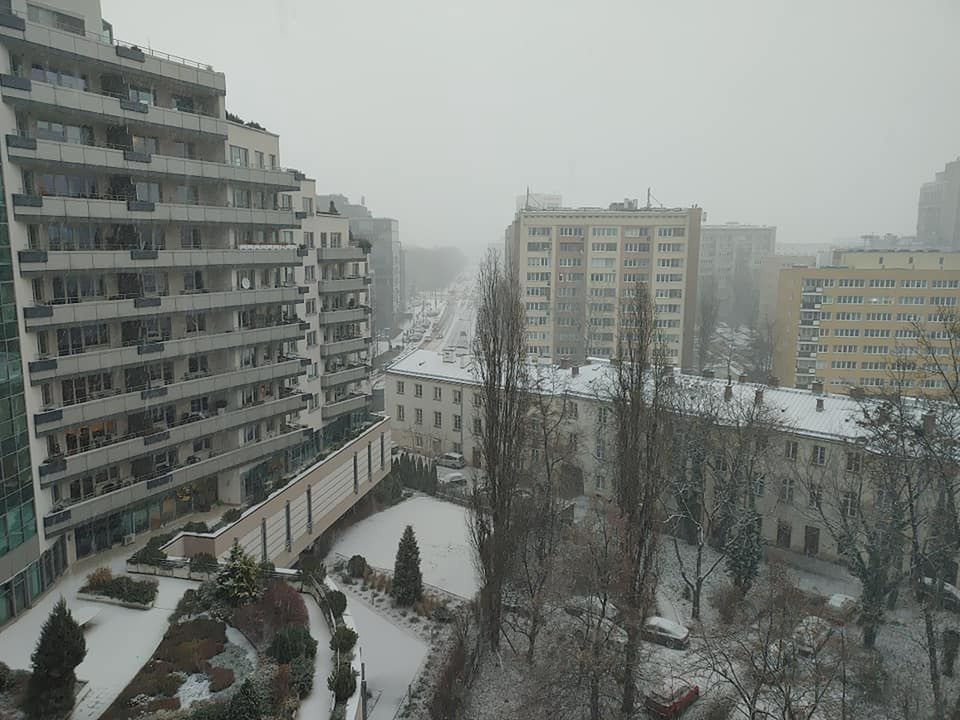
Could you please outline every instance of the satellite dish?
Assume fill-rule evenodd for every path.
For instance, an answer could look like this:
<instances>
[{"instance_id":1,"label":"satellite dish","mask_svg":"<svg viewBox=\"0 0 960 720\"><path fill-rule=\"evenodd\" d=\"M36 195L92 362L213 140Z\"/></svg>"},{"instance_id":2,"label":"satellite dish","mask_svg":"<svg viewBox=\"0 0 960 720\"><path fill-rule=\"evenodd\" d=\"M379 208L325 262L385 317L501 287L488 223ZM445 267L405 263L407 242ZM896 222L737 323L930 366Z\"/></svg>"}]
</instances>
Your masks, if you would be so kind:
<instances>
[{"instance_id":1,"label":"satellite dish","mask_svg":"<svg viewBox=\"0 0 960 720\"><path fill-rule=\"evenodd\" d=\"M241 279L241 285L242 289L250 289L251 285L250 279L245 277Z\"/></svg>"}]
</instances>

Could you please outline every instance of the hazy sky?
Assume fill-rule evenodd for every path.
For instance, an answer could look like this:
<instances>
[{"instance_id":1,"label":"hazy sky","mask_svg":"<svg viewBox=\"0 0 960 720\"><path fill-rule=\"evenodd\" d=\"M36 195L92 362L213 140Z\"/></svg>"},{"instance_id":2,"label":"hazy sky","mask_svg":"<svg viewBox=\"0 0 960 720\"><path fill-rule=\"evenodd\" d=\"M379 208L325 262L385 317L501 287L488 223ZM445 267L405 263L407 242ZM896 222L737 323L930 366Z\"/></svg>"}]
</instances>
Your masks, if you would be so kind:
<instances>
[{"instance_id":1,"label":"hazy sky","mask_svg":"<svg viewBox=\"0 0 960 720\"><path fill-rule=\"evenodd\" d=\"M317 178L318 191L365 195L373 213L399 218L402 242L418 245L455 244L472 251L499 240L514 211L514 196L526 190L561 193L568 205L603 205L624 197L643 197L648 185L666 206L700 204L712 223L733 220L777 225L779 241L818 242L870 232L915 233L918 186L960 153L960 42L960 4L954 0L592 0L340 0L271 0L264 2L205 0L101 0L117 37L203 61L226 73L228 109L281 134L281 160Z\"/></svg>"}]
</instances>

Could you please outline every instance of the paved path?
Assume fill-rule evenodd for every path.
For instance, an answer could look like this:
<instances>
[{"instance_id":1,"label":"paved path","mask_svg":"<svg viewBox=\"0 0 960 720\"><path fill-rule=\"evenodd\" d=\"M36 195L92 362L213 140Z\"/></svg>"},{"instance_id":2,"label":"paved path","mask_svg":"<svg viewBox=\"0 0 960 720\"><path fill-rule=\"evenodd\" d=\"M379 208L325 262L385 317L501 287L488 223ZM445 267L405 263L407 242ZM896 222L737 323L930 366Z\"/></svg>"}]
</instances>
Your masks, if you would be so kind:
<instances>
[{"instance_id":1,"label":"paved path","mask_svg":"<svg viewBox=\"0 0 960 720\"><path fill-rule=\"evenodd\" d=\"M330 636L329 630L321 611L315 599L307 594L303 594L308 613L311 634L318 641L313 688L310 694L301 702L298 718L302 720L326 720L330 717L332 697L327 686L327 679L333 669L332 655L329 648Z\"/></svg>"}]
</instances>

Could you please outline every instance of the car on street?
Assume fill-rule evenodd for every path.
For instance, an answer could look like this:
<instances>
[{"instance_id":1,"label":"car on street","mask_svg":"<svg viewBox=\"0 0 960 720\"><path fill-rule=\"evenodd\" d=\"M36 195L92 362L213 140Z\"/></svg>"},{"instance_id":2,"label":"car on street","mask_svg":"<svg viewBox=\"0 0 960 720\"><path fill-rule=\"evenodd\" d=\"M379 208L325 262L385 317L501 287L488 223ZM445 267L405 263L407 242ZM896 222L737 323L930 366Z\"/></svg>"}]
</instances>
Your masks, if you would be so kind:
<instances>
[{"instance_id":1,"label":"car on street","mask_svg":"<svg viewBox=\"0 0 960 720\"><path fill-rule=\"evenodd\" d=\"M675 649L686 649L689 645L689 630L678 623L659 616L651 616L646 619L641 630L641 636L644 640Z\"/></svg>"},{"instance_id":2,"label":"car on street","mask_svg":"<svg viewBox=\"0 0 960 720\"><path fill-rule=\"evenodd\" d=\"M673 686L669 686L658 692L650 692L645 695L644 704L648 713L658 718L669 719L678 718L698 699L700 691L696 684L681 683Z\"/></svg>"},{"instance_id":3,"label":"car on street","mask_svg":"<svg viewBox=\"0 0 960 720\"><path fill-rule=\"evenodd\" d=\"M943 608L955 612L960 612L960 590L952 584L943 581L939 595ZM918 585L917 593L918 599L922 599L927 595L932 595L936 581L930 577L923 577L921 581Z\"/></svg>"},{"instance_id":4,"label":"car on street","mask_svg":"<svg viewBox=\"0 0 960 720\"><path fill-rule=\"evenodd\" d=\"M792 639L798 654L802 656L815 656L834 633L834 627L829 621L817 616L811 615L803 618L794 631Z\"/></svg>"},{"instance_id":5,"label":"car on street","mask_svg":"<svg viewBox=\"0 0 960 720\"><path fill-rule=\"evenodd\" d=\"M465 460L462 454L452 452L441 455L436 462L439 466L457 469L463 469L466 465Z\"/></svg>"}]
</instances>

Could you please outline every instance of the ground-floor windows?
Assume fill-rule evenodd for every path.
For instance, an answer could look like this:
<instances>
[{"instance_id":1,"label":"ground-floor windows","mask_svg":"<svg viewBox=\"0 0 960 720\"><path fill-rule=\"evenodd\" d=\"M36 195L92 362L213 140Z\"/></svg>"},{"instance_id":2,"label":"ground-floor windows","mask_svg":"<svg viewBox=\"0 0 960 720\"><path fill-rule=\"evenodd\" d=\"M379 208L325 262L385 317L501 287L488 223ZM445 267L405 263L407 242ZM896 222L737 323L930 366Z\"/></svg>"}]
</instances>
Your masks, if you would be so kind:
<instances>
[{"instance_id":1,"label":"ground-floor windows","mask_svg":"<svg viewBox=\"0 0 960 720\"><path fill-rule=\"evenodd\" d=\"M29 565L14 577L0 584L0 625L2 625L32 605L34 599L50 588L66 567L66 545L64 537L59 537L52 548L43 553L39 559Z\"/></svg>"}]
</instances>

